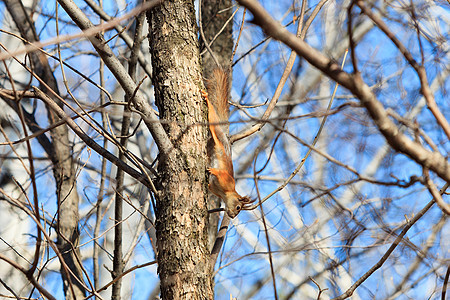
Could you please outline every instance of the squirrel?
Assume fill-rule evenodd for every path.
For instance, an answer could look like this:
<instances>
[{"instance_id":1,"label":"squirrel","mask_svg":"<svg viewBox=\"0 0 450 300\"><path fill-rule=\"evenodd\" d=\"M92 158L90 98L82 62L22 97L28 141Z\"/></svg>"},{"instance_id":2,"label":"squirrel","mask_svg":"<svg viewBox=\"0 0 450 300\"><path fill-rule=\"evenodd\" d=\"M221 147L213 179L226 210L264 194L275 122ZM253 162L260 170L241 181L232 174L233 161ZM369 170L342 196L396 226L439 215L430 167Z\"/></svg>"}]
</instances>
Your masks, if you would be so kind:
<instances>
[{"instance_id":1,"label":"squirrel","mask_svg":"<svg viewBox=\"0 0 450 300\"><path fill-rule=\"evenodd\" d=\"M212 78L207 81L207 92L202 90L202 97L207 101L209 127L213 141L208 143L208 153L210 160L210 166L208 170L210 174L209 183L209 188L211 192L223 200L225 204L227 213L230 218L236 217L238 213L253 201L249 197L239 195L235 189L235 183L233 167L231 156L231 145L227 134L228 128L229 110L228 106L229 92L229 84L228 75L221 69L215 69L212 74Z\"/></svg>"}]
</instances>

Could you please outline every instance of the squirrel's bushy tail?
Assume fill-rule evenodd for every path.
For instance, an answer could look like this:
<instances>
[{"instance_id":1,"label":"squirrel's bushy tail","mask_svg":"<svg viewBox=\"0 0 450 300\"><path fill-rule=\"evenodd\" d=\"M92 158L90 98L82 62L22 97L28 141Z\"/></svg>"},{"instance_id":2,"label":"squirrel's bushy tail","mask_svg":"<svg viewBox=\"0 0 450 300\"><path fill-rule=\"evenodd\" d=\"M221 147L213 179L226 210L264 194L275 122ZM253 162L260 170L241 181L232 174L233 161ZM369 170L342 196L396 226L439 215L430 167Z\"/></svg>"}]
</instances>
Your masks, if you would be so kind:
<instances>
[{"instance_id":1,"label":"squirrel's bushy tail","mask_svg":"<svg viewBox=\"0 0 450 300\"><path fill-rule=\"evenodd\" d=\"M217 122L228 122L229 118L229 109L228 105L229 93L229 88L230 90L228 75L224 70L219 68L214 70L212 76L208 81L208 85L207 89L209 94L209 98L215 108L218 119Z\"/></svg>"}]
</instances>

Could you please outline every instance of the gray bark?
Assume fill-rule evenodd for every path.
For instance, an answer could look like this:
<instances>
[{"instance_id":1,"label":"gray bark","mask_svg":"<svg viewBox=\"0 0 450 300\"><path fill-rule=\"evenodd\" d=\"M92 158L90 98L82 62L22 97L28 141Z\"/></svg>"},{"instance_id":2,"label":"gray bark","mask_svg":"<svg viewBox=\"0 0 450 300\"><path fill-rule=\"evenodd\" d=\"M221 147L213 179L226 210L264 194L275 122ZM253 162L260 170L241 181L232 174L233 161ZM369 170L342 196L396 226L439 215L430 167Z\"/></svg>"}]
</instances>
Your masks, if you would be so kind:
<instances>
[{"instance_id":1,"label":"gray bark","mask_svg":"<svg viewBox=\"0 0 450 300\"><path fill-rule=\"evenodd\" d=\"M158 271L161 282L161 295L163 299L213 299L213 294L209 270L208 227L207 205L206 144L207 132L206 127L196 125L204 122L206 118L206 107L199 92L203 87L200 63L196 21L193 1L165 1L160 5L147 13L150 30L149 38L153 69L153 82L155 86L155 96L161 119L165 121L165 129L174 146L171 152L166 155L160 155L158 169L160 178L156 212L156 220L158 259Z\"/></svg>"}]
</instances>

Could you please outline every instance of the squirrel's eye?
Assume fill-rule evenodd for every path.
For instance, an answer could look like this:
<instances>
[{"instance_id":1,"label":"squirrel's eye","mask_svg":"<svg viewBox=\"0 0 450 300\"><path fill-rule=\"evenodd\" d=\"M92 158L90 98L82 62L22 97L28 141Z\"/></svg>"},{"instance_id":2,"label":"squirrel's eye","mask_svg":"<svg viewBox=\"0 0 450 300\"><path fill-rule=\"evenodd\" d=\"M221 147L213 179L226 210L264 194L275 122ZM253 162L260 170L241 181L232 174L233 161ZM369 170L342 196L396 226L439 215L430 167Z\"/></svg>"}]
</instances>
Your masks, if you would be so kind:
<instances>
[{"instance_id":1,"label":"squirrel's eye","mask_svg":"<svg viewBox=\"0 0 450 300\"><path fill-rule=\"evenodd\" d=\"M240 211L241 209L241 205L237 205L236 208L236 210Z\"/></svg>"}]
</instances>

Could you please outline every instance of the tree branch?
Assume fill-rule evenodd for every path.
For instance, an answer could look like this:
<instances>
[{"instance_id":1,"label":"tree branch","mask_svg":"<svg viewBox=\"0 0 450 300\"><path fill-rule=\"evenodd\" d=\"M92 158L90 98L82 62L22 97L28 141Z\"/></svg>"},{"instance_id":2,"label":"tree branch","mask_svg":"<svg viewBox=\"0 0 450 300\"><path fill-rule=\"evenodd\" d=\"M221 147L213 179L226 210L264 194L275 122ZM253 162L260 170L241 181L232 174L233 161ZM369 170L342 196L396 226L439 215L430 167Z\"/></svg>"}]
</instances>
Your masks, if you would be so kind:
<instances>
[{"instance_id":1,"label":"tree branch","mask_svg":"<svg viewBox=\"0 0 450 300\"><path fill-rule=\"evenodd\" d=\"M425 98L427 103L428 107L434 116L439 125L440 125L449 139L450 139L450 126L445 117L439 109L437 105L433 94L428 83L428 81L425 69L423 65L419 65L408 50L395 35L391 32L389 28L377 15L373 14L371 10L367 8L363 1L359 0L356 3L360 8L364 14L368 16L376 25L379 29L383 31L386 35L395 45L403 55L408 62L413 68L416 72L419 78L421 85L421 92ZM420 37L419 42L420 44Z\"/></svg>"},{"instance_id":2,"label":"tree branch","mask_svg":"<svg viewBox=\"0 0 450 300\"><path fill-rule=\"evenodd\" d=\"M49 108L53 109L58 116L66 121L67 125L73 130L75 134L81 138L86 144L99 154L107 159L112 163L134 178L148 187L151 188L151 186L147 179L145 175L138 172L134 169L119 159L111 153L102 147L98 144L85 133L64 111L64 110L57 105L53 100L40 90L36 87L33 87L36 93L38 98L42 99L49 107Z\"/></svg>"},{"instance_id":3,"label":"tree branch","mask_svg":"<svg viewBox=\"0 0 450 300\"><path fill-rule=\"evenodd\" d=\"M83 0L102 20L109 21L113 20L113 17L109 16L94 0ZM137 58L141 67L142 67L147 75L151 77L152 73L151 66L151 62L148 62L139 47L137 51ZM133 47L133 38L127 33L121 25L117 24L114 28L122 39L127 45L131 50Z\"/></svg>"},{"instance_id":4,"label":"tree branch","mask_svg":"<svg viewBox=\"0 0 450 300\"><path fill-rule=\"evenodd\" d=\"M211 251L210 260L211 273L213 273L214 267L223 244L229 224L230 224L231 218L225 213L223 216L221 224L218 232L216 238L215 242Z\"/></svg>"},{"instance_id":5,"label":"tree branch","mask_svg":"<svg viewBox=\"0 0 450 300\"><path fill-rule=\"evenodd\" d=\"M291 48L326 75L349 90L360 100L361 104L365 107L378 129L392 147L397 151L405 154L421 165L427 167L434 172L445 181L450 182L450 166L446 159L440 153L434 152L430 152L418 143L411 140L403 134L389 118L387 112L368 86L364 82L359 74L351 75L342 70L338 64L332 61L321 53L288 31L272 18L268 12L255 0L237 0L240 4L248 8L252 13L254 17L253 22L262 28L266 34L284 43Z\"/></svg>"},{"instance_id":6,"label":"tree branch","mask_svg":"<svg viewBox=\"0 0 450 300\"><path fill-rule=\"evenodd\" d=\"M48 299L52 300L56 300L56 298L51 295L45 288L40 285L32 275L28 271L28 270L23 267L16 262L10 259L6 256L0 253L0 259L3 260L22 273L26 276L29 281L42 295Z\"/></svg>"},{"instance_id":7,"label":"tree branch","mask_svg":"<svg viewBox=\"0 0 450 300\"><path fill-rule=\"evenodd\" d=\"M347 291L338 297L337 297L332 300L342 300L347 298L351 296L356 289L358 287L369 277L377 270L381 267L398 245L402 242L403 238L411 227L432 207L435 202L435 199L432 199L429 203L410 220L408 221L406 225L402 231L397 237L393 243L378 262L349 288ZM448 182L441 190L440 193L443 194L449 186Z\"/></svg>"},{"instance_id":8,"label":"tree branch","mask_svg":"<svg viewBox=\"0 0 450 300\"><path fill-rule=\"evenodd\" d=\"M164 155L168 155L173 148L173 146L168 136L155 113L147 101L138 89L136 84L106 42L100 31L92 35L86 36L112 73L128 96L133 99L133 103L137 110L140 111L145 123L152 134L160 152ZM58 0L59 3L81 30L88 30L94 28L93 24L76 4L71 0ZM155 6L161 2L161 0L153 0L145 4L145 8L148 9Z\"/></svg>"},{"instance_id":9,"label":"tree branch","mask_svg":"<svg viewBox=\"0 0 450 300\"><path fill-rule=\"evenodd\" d=\"M260 122L258 122L242 132L233 135L230 138L231 143L233 143L249 136L260 130L267 123L263 121L268 120L278 101L284 87L288 79L296 58L297 56L296 52L292 50L289 57L282 75L275 91L270 101L266 110L260 119ZM305 1L302 2L301 13L298 21L298 25L297 29L296 36L303 40L309 27L314 19L317 15L322 7L329 0L321 0L317 5L305 24L304 28L302 28L306 8Z\"/></svg>"}]
</instances>

